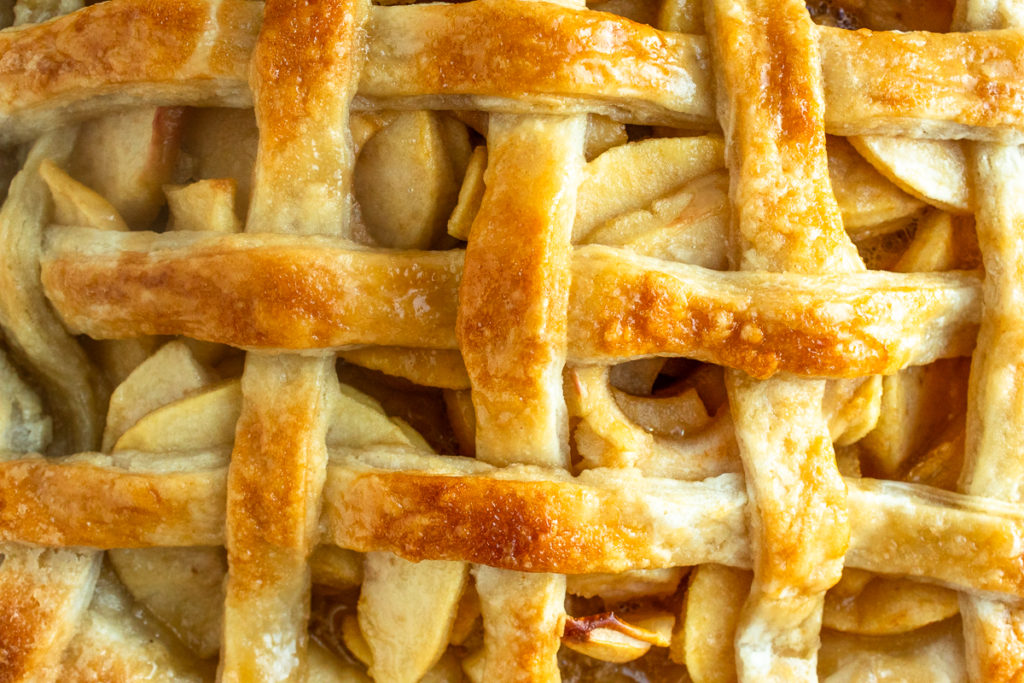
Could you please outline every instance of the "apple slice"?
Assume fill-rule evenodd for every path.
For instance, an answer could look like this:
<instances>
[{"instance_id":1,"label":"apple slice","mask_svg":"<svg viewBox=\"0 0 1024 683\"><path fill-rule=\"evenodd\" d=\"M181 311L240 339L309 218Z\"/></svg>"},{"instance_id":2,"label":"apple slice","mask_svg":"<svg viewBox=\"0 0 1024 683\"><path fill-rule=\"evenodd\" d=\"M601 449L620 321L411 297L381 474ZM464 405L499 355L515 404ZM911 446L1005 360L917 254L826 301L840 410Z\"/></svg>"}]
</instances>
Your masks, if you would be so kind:
<instances>
[{"instance_id":1,"label":"apple slice","mask_svg":"<svg viewBox=\"0 0 1024 683\"><path fill-rule=\"evenodd\" d=\"M49 188L54 202L54 212L53 223L60 225L90 227L100 229L123 231L129 229L113 205L98 193L75 180L51 160L44 160L39 166L39 173Z\"/></svg>"},{"instance_id":2,"label":"apple slice","mask_svg":"<svg viewBox=\"0 0 1024 683\"><path fill-rule=\"evenodd\" d=\"M219 649L224 592L223 583L227 568L226 555L223 548L197 547L183 548L112 549L107 553L119 578L140 603L169 628L199 657L204 659L213 656Z\"/></svg>"},{"instance_id":3,"label":"apple slice","mask_svg":"<svg viewBox=\"0 0 1024 683\"><path fill-rule=\"evenodd\" d=\"M195 230L225 233L241 232L242 225L235 211L236 191L236 183L233 178L199 180L187 185L169 185L164 187L169 207L169 219L168 230Z\"/></svg>"},{"instance_id":4,"label":"apple slice","mask_svg":"<svg viewBox=\"0 0 1024 683\"><path fill-rule=\"evenodd\" d=\"M112 393L103 438L103 450L108 451L130 426L134 424L143 416L159 407L212 384L215 380L213 373L196 360L188 346L183 341L172 341L162 347L152 356L136 368Z\"/></svg>"},{"instance_id":5,"label":"apple slice","mask_svg":"<svg viewBox=\"0 0 1024 683\"><path fill-rule=\"evenodd\" d=\"M940 209L961 214L970 213L973 202L971 185L967 177L966 159L961 141L951 140L929 140L884 136L854 136L847 140L880 172L905 191Z\"/></svg>"},{"instance_id":6,"label":"apple slice","mask_svg":"<svg viewBox=\"0 0 1024 683\"><path fill-rule=\"evenodd\" d=\"M648 613L624 616L611 612L579 618L570 617L566 619L563 643L570 648L595 659L615 663L623 663L635 660L647 653L652 646L668 647L675 618L670 612L653 611Z\"/></svg>"},{"instance_id":7,"label":"apple slice","mask_svg":"<svg viewBox=\"0 0 1024 683\"><path fill-rule=\"evenodd\" d=\"M440 659L446 649L468 576L467 564L458 562L428 561L413 563L386 552L372 552L365 555L364 578L359 601L358 613L359 625L371 652L371 674L374 679L410 683L420 680Z\"/></svg>"},{"instance_id":8,"label":"apple slice","mask_svg":"<svg viewBox=\"0 0 1024 683\"><path fill-rule=\"evenodd\" d=\"M70 175L109 200L128 225L134 228L148 228L164 204L163 185L172 182L178 158L183 127L184 109L169 107L145 107L104 116L82 124L70 164Z\"/></svg>"},{"instance_id":9,"label":"apple slice","mask_svg":"<svg viewBox=\"0 0 1024 683\"><path fill-rule=\"evenodd\" d=\"M354 174L354 192L364 221L370 233L379 244L390 248L419 249L428 248L444 235L449 217L456 204L461 175L456 176L457 160L450 155L447 144L452 135L436 112L402 112L364 144L357 159ZM452 121L462 128L467 149L468 139L463 124Z\"/></svg>"}]
</instances>

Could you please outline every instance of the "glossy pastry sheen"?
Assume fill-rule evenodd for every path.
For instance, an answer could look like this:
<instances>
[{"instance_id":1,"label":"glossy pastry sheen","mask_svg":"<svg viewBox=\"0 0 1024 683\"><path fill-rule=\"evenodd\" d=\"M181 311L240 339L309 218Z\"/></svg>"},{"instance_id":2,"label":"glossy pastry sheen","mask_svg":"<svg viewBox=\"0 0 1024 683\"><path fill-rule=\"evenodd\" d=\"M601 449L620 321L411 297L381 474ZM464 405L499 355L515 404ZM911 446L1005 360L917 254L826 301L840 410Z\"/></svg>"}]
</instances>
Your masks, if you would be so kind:
<instances>
[{"instance_id":1,"label":"glossy pastry sheen","mask_svg":"<svg viewBox=\"0 0 1024 683\"><path fill-rule=\"evenodd\" d=\"M874 30L816 25L821 9L795 0L618 2L633 20L572 1L482 0L453 4L373 5L366 0L108 0L47 21L0 30L0 140L30 145L0 213L0 325L14 365L0 355L0 680L135 680L151 671L170 680L597 681L620 665L658 680L810 680L859 675L1011 681L1024 669L1021 474L1019 197L1024 190L1024 4L1007 0L943 2L955 33L915 32L908 6L833 2L831 23L863 21ZM23 0L15 8L16 23L49 11Z\"/></svg>"}]
</instances>

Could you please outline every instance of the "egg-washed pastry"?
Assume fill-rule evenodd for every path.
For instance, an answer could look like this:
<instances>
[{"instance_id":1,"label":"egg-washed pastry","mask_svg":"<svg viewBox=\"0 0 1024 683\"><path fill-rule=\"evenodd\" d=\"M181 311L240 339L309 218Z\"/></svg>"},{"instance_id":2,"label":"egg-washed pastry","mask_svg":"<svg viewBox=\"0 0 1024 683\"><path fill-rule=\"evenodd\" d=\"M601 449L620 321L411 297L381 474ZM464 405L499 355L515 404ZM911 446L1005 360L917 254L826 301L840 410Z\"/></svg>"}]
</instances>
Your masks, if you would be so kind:
<instances>
[{"instance_id":1,"label":"egg-washed pastry","mask_svg":"<svg viewBox=\"0 0 1024 683\"><path fill-rule=\"evenodd\" d=\"M1024 2L1017 0L705 0L474 0L454 4L316 0L18 0L0 15L0 171L7 189L0 217L0 681L687 681L1016 680L1024 674L1024 164Z\"/></svg>"}]
</instances>

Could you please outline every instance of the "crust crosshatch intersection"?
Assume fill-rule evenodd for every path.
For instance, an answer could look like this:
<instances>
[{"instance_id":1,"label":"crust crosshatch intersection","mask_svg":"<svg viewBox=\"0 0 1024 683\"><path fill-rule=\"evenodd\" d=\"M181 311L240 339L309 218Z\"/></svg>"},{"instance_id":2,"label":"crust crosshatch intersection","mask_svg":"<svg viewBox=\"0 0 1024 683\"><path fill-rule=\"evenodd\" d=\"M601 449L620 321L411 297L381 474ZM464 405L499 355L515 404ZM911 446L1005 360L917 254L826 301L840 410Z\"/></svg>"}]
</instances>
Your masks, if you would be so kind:
<instances>
[{"instance_id":1,"label":"crust crosshatch intersection","mask_svg":"<svg viewBox=\"0 0 1024 683\"><path fill-rule=\"evenodd\" d=\"M0 35L0 139L9 149L11 181L0 214L0 438L0 680L590 681L842 680L883 673L901 680L1014 680L1023 673L1024 400L1018 379L1024 358L1024 246L1024 3L1013 0L928 1L627 0L591 3L512 0L373 5L367 0L107 0L93 4L17 0Z\"/></svg>"}]
</instances>

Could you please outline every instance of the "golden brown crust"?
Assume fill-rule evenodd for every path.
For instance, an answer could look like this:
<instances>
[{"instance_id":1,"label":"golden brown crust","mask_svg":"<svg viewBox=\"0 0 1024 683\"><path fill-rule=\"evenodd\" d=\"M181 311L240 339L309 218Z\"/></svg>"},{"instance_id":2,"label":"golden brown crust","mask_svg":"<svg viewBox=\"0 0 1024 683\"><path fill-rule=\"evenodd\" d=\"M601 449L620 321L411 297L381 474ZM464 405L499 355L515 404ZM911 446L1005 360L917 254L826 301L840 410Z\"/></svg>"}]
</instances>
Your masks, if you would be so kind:
<instances>
[{"instance_id":1,"label":"golden brown crust","mask_svg":"<svg viewBox=\"0 0 1024 683\"><path fill-rule=\"evenodd\" d=\"M5 681L12 681L29 675L31 671L37 668L37 664L31 660L38 638L37 632L40 626L47 623L52 616L48 614L41 614L38 605L32 603L31 588L27 581L12 580L4 584L5 595L0 595L0 604L11 617L0 625L0 659L4 664L3 676Z\"/></svg>"},{"instance_id":2,"label":"golden brown crust","mask_svg":"<svg viewBox=\"0 0 1024 683\"><path fill-rule=\"evenodd\" d=\"M566 418L561 388L561 373L566 353L566 324L571 254L570 239L575 206L574 195L583 162L584 119L498 118L491 120L486 193L472 227L460 284L457 326L459 345L472 383L477 422L477 456L494 464L525 462L563 467L568 464L565 446ZM532 452L515 446L524 443L533 444Z\"/></svg>"},{"instance_id":3,"label":"golden brown crust","mask_svg":"<svg viewBox=\"0 0 1024 683\"><path fill-rule=\"evenodd\" d=\"M350 102L355 91L356 75L363 58L361 44L369 3L359 0L340 2L322 1L298 3L268 3L256 48L252 56L251 79L260 139L247 232L286 232L308 234L345 234L348 221L350 179L354 158L347 125Z\"/></svg>"},{"instance_id":4,"label":"golden brown crust","mask_svg":"<svg viewBox=\"0 0 1024 683\"><path fill-rule=\"evenodd\" d=\"M313 549L326 460L327 396L333 361L323 358L249 355L242 379L243 400L228 472L226 541L229 571L227 579L222 646L222 676L227 680L262 680L275 670L282 678L294 676L304 666L306 646L305 629L309 597L309 569L306 561Z\"/></svg>"},{"instance_id":5,"label":"golden brown crust","mask_svg":"<svg viewBox=\"0 0 1024 683\"><path fill-rule=\"evenodd\" d=\"M252 55L254 81L258 84L257 93L258 116L268 125L261 127L261 144L266 144L269 153L284 156L286 146L311 133L310 118L318 116L337 117L330 109L333 100L348 101L344 91L332 91L331 85L351 83L357 55L356 51L331 49L335 45L347 45L354 42L352 35L361 29L352 13L355 3L337 3L322 1L297 4L271 3L266 6L257 46Z\"/></svg>"},{"instance_id":6,"label":"golden brown crust","mask_svg":"<svg viewBox=\"0 0 1024 683\"><path fill-rule=\"evenodd\" d=\"M23 29L4 34L4 58L0 63L4 83L18 82L20 96L58 95L68 87L80 85L81 79L97 79L107 86L109 77L126 80L144 73L163 79L172 78L192 56L207 21L210 4L196 0L170 4L125 0L98 7L87 13L71 14L27 30ZM133 28L138 41L126 44L121 39L123 30L129 26ZM146 46L145 52L137 49Z\"/></svg>"},{"instance_id":7,"label":"golden brown crust","mask_svg":"<svg viewBox=\"0 0 1024 683\"><path fill-rule=\"evenodd\" d=\"M262 9L260 5L242 0L184 0L180 2L149 2L145 0L122 0L100 4L44 24L0 33L0 101L4 139L23 139L51 127L88 116L111 106L123 106L135 95L163 104L199 104L211 102L236 106L246 103L250 96L244 80Z\"/></svg>"},{"instance_id":8,"label":"golden brown crust","mask_svg":"<svg viewBox=\"0 0 1024 683\"><path fill-rule=\"evenodd\" d=\"M412 560L459 558L504 568L563 573L607 572L711 562L750 567L742 516L745 502L741 484L725 476L704 482L688 483L636 478L622 471L598 470L572 481L556 481L529 473L430 474L424 471L389 471L331 466L325 492L324 518L331 541L360 550L389 550ZM970 586L972 590L1024 594L1024 581L1016 568L1021 556L1015 544L1024 528L1015 511L952 494L935 497L931 488L907 485L889 486L849 479L852 533L847 565L882 573L908 574L956 587ZM715 512L715 521L688 517L688 503ZM660 509L671 520L659 529L656 520ZM675 509L658 507L661 496L668 496ZM733 545L732 533L743 536L743 548Z\"/></svg>"},{"instance_id":9,"label":"golden brown crust","mask_svg":"<svg viewBox=\"0 0 1024 683\"><path fill-rule=\"evenodd\" d=\"M503 567L565 573L621 570L713 562L750 566L743 516L743 483L734 475L693 483L641 478L624 471L598 470L574 480L527 469L495 470L462 458L429 457L400 465L405 471L389 471L346 460L329 465L322 522L331 541L359 550L390 550L411 559L475 559ZM117 466L27 459L0 464L0 539L48 546L137 547L223 544L226 469L154 473L133 472ZM929 487L848 479L853 533L847 565L871 571L911 575L963 589L1024 596L1019 540L1024 534L1024 522L1016 510L995 501L939 492Z\"/></svg>"},{"instance_id":10,"label":"golden brown crust","mask_svg":"<svg viewBox=\"0 0 1024 683\"><path fill-rule=\"evenodd\" d=\"M247 2L228 2L220 1L216 10L216 25L224 34L223 40L215 41L209 48L209 62L212 69L218 74L240 74L244 77L251 62L251 56L263 17L264 5Z\"/></svg>"},{"instance_id":11,"label":"golden brown crust","mask_svg":"<svg viewBox=\"0 0 1024 683\"><path fill-rule=\"evenodd\" d=\"M1024 415L1024 390L1021 386L1022 318L1018 304L1022 291L1019 277L1024 266L1024 253L1019 238L1024 222L1024 214L1018 206L1024 185L1023 156L1018 148L977 142L972 152L976 186L988 189L979 196L975 222L986 271L982 320L971 367L964 466L959 487L966 492L1020 504L1024 467L1019 454L1024 443L1021 425ZM995 600L963 598L965 643L970 667L982 681L1015 681L1024 674L1024 609L1010 607Z\"/></svg>"},{"instance_id":12,"label":"golden brown crust","mask_svg":"<svg viewBox=\"0 0 1024 683\"><path fill-rule=\"evenodd\" d=\"M594 111L637 123L712 124L713 106L705 38L656 31L610 15L551 6L523 9L503 0L436 7L376 7L370 36L369 61L360 86L371 101L387 101L393 107L487 108L508 113L539 111L554 113ZM123 107L130 97L148 104L212 104L240 106L252 101L245 78L263 7L258 3L230 0L212 5L199 0L181 4L112 0L50 24L13 31L0 38L0 112L6 119L4 138L21 140L57 123ZM827 131L843 135L883 133L922 137L1024 140L1018 85L1024 76L1024 38L1016 31L969 34L904 34L817 28L826 80ZM630 55L628 62L583 59L596 49L576 53L583 30L598 29L608 48ZM160 50L150 55L143 35L121 33L127 20L156 31L161 17L176 19L161 28ZM206 30L215 32L208 53L188 58ZM420 21L434 21L434 41L424 41ZM105 70L93 70L82 56L107 58ZM508 33L508 22L523 23L522 32ZM936 79L931 71L935 62L948 78ZM125 88L115 95L106 85L113 80ZM1004 72L992 77L987 73L996 61ZM81 42L69 51L62 47L68 40ZM489 63L487 54L503 58ZM519 83L510 95L508 83ZM74 23L77 34L65 30Z\"/></svg>"},{"instance_id":13,"label":"golden brown crust","mask_svg":"<svg viewBox=\"0 0 1024 683\"><path fill-rule=\"evenodd\" d=\"M66 550L51 550L4 545L0 547L4 556L0 568L0 611L5 617L0 623L0 680L7 681L33 680L41 672L52 674L59 663L63 649L74 635L81 615L88 603L99 569L99 554Z\"/></svg>"},{"instance_id":14,"label":"golden brown crust","mask_svg":"<svg viewBox=\"0 0 1024 683\"><path fill-rule=\"evenodd\" d=\"M565 612L566 577L561 575L517 572L510 572L485 566L474 567L475 583L480 599L480 607L484 628L484 679L498 683L531 683L542 680L560 680L558 655Z\"/></svg>"},{"instance_id":15,"label":"golden brown crust","mask_svg":"<svg viewBox=\"0 0 1024 683\"><path fill-rule=\"evenodd\" d=\"M710 84L702 67L706 57L703 39L664 32L606 13L569 8L553 3L523 3L512 0L485 0L464 4L374 8L368 64L360 83L360 95L375 101L390 102L432 96L530 99L532 111L571 113L604 107L651 122L709 125L713 114Z\"/></svg>"},{"instance_id":16,"label":"golden brown crust","mask_svg":"<svg viewBox=\"0 0 1024 683\"><path fill-rule=\"evenodd\" d=\"M459 343L472 385L471 399L475 409L476 458L492 464L529 463L558 468L569 468L568 418L561 380L566 356L566 325L576 194L581 181L587 117L490 116L488 121L486 187L468 237L457 322ZM484 627L483 677L496 683L557 679L560 625L565 613L565 580L563 576L513 573L482 566L476 574ZM522 12L545 3L516 4L505 20L515 32Z\"/></svg>"},{"instance_id":17,"label":"golden brown crust","mask_svg":"<svg viewBox=\"0 0 1024 683\"><path fill-rule=\"evenodd\" d=\"M910 292L897 284L886 296L878 289L845 286L882 277L878 272L855 276L807 277L807 289L792 287L803 277L713 273L713 280L702 281L697 270L680 266L653 268L654 261L632 257L613 258L609 249L580 249L574 262L574 285L570 305L570 357L578 361L657 355L683 355L739 369L765 379L779 371L801 375L838 377L891 372L905 363L900 341L921 327L910 319L939 301L922 281L914 290L917 301L898 302ZM963 353L969 352L977 311L976 292L970 295L972 312L963 337L954 332ZM910 316L890 338L876 323L886 319L894 322L904 314Z\"/></svg>"},{"instance_id":18,"label":"golden brown crust","mask_svg":"<svg viewBox=\"0 0 1024 683\"><path fill-rule=\"evenodd\" d=\"M1019 238L1024 219L1019 200L1024 189L1024 156L1019 148L977 142L970 151L973 187L980 189L975 195L976 229L986 273L982 319L971 369L961 490L974 494L985 495L1019 504L1024 471L1019 453L1024 444L1021 422L1024 417L1024 399L1019 380L1022 369L1020 296L1024 253ZM968 668L976 680L1011 681L1024 679L1024 609L988 599L962 597L961 601ZM981 29L1024 25L1020 7L1002 3L963 3L960 27Z\"/></svg>"},{"instance_id":19,"label":"golden brown crust","mask_svg":"<svg viewBox=\"0 0 1024 683\"><path fill-rule=\"evenodd\" d=\"M416 561L440 553L441 559L462 559L489 566L526 571L557 571L561 573L584 573L603 563L616 563L615 556L632 559L629 547L640 530L615 509L614 495L577 489L553 482L523 481L490 481L479 479L440 477L424 473L367 473L350 481L341 500L327 500L334 541L361 550L390 549ZM588 514L577 517L572 513L586 510Z\"/></svg>"},{"instance_id":20,"label":"golden brown crust","mask_svg":"<svg viewBox=\"0 0 1024 683\"><path fill-rule=\"evenodd\" d=\"M110 545L223 544L228 556L218 678L227 681L304 678L310 590L309 556L321 538L373 554L362 577L358 624L345 623L372 677L419 679L435 662L456 669L472 629L484 640L463 662L473 680L555 680L566 604L566 573L666 568L705 563L754 568L754 580L731 594L733 620L715 635L733 641L741 679L813 679L824 593L845 565L953 586L964 595L967 648L979 676L1016 676L1024 620L1006 604L1023 595L1024 515L996 498L1017 498L1016 482L996 437L972 498L839 476L859 469L855 448L834 453L864 435L878 419L881 377L861 377L972 350L981 305L1009 259L989 259L984 292L977 272L936 275L864 273L830 190L825 151L826 106L819 55L822 45L840 45L828 68L835 127L1024 141L1018 117L1021 36L1006 33L921 69L947 42L920 33L903 44L891 35L833 34L815 29L801 0L716 0L668 2L656 13L661 26L708 26L708 38L667 33L584 8L582 0L497 0L371 9L369 0L268 0L266 7L233 0L110 0L63 22L6 34L21 42L0 58L0 142L139 102L254 103L261 134L245 235L109 235L75 228L53 232L42 273L51 299L69 322L96 336L179 332L247 348L245 371L214 420L200 401L141 418L133 431L160 453L87 454L53 462L0 460L0 541ZM414 165L439 163L456 180L477 134L486 136L490 169L472 176L487 191L461 207L476 217L465 252L379 252L337 238L371 239L350 196L349 110L359 85L364 107L472 109L474 113L435 121L447 153L415 156ZM456 386L472 385L460 435L476 441L476 459L426 456L424 440L356 392L338 395L335 351L366 343L450 360ZM717 97L733 186L731 211L724 205L721 137L655 139L593 164L613 171L592 194L630 194L633 202L597 201L577 227L589 237L668 258L690 259L685 242L719 242L700 263L722 267L729 250L741 272L723 273L605 248L570 246L586 112L646 123L715 125L710 102ZM176 670L142 648L121 658L118 627L131 604L97 590L97 620L83 620L62 675L127 680L146 667ZM993 365L998 376L972 395L992 423L1016 426L1013 383L1019 339L1014 289L981 331L976 374ZM18 275L3 292L36 291L34 311L9 310L3 331L17 346L19 322L42 311L61 340L67 334L39 292L39 247L48 209L41 197L7 236L31 244ZM0 607L35 617L37 628L0 628L0 665L33 666L33 648L58 619L19 597L39 584L0 578ZM598 367L569 369L568 381L589 373L605 394L575 408L577 440L567 438L563 370L567 359ZM182 430L234 445L233 452L179 454L161 438L185 412L202 419ZM411 620L402 612L432 572L394 555L445 564L454 580ZM860 86L856 79L882 80L866 55L886 47L891 79L940 79L910 94ZM636 135L614 119L594 117L586 134L588 156ZM436 642L414 675L391 655L429 631ZM680 396L638 398L608 388L622 378L643 393L670 377ZM154 120L167 151L179 147L180 117ZM240 354L199 344L202 355L229 354L217 370L235 375ZM391 116L383 113L357 120L361 144ZM36 55L35 65L4 80L3 61ZM651 357L679 355L746 370L710 368ZM461 650L444 652L456 617L459 623ZM114 410L115 434L140 416ZM1016 0L982 0L992 16ZM463 601L468 561L481 563ZM615 167L633 155L646 158L625 174ZM88 74L79 52L111 73ZM654 448L661 436L687 442L678 448ZM144 354L149 343L107 345ZM790 375L857 378L833 383ZM609 374L607 363L643 360ZM389 605L371 619L375 594ZM1012 330L992 345L993 325ZM382 572L384 556L404 569ZM63 386L86 386L70 371ZM732 649L719 660L731 675ZM687 624L677 625L672 656Z\"/></svg>"},{"instance_id":21,"label":"golden brown crust","mask_svg":"<svg viewBox=\"0 0 1024 683\"><path fill-rule=\"evenodd\" d=\"M314 242L287 238L239 236L191 244L191 236L185 235L182 248L154 251L145 246L101 259L91 265L77 264L78 258L52 261L46 277L59 308L78 311L65 320L73 326L94 314L117 317L111 321L115 335L162 334L138 329L137 321L149 330L178 328L183 335L206 340L233 340L234 345L244 348L306 349L372 343L434 348L455 348L455 306L462 252L411 253L348 251L335 244L325 250ZM239 250L231 244L235 239L250 243L256 248ZM379 332L377 339L366 340L366 332ZM98 306L87 312L83 306L89 301ZM138 296L143 290L152 291L152 298Z\"/></svg>"},{"instance_id":22,"label":"golden brown crust","mask_svg":"<svg viewBox=\"0 0 1024 683\"><path fill-rule=\"evenodd\" d=\"M756 3L718 3L724 7L717 13L708 13L718 67L719 118L726 133L737 263L745 270L821 272L835 267L846 271L863 269L854 247L844 231L828 175L823 118L826 109L816 68L817 50L809 17L802 5L762 7Z\"/></svg>"},{"instance_id":23,"label":"golden brown crust","mask_svg":"<svg viewBox=\"0 0 1024 683\"><path fill-rule=\"evenodd\" d=\"M847 273L865 270L857 252L843 228L838 205L831 190L825 143L824 100L814 28L803 1L707 0L705 14L715 67L719 119L725 134L734 242L733 262L744 270ZM736 664L742 680L811 680L815 675L824 592L839 580L850 537L845 485L840 477L829 430L821 409L825 385L822 381L776 378L761 382L739 372L727 372L725 379L750 501L750 531L754 576L736 634Z\"/></svg>"},{"instance_id":24,"label":"golden brown crust","mask_svg":"<svg viewBox=\"0 0 1024 683\"><path fill-rule=\"evenodd\" d=\"M74 254L80 241L100 233L60 229L43 260L43 284L51 302L70 328L100 338L135 336L141 334L181 334L246 348L310 350L360 344L393 344L440 349L455 349L455 304L462 258L460 252L382 253L344 250L327 242L301 245L292 238L233 236L194 240L190 237L103 233L102 240L125 251L97 245L95 254ZM979 313L978 277L970 273L899 275L876 272L842 277L723 273L635 256L606 248L586 247L575 251L569 311L569 359L581 363L655 355L682 355L737 368L763 378L779 371L809 376L842 377L891 372L938 358L970 353Z\"/></svg>"},{"instance_id":25,"label":"golden brown crust","mask_svg":"<svg viewBox=\"0 0 1024 683\"><path fill-rule=\"evenodd\" d=\"M322 353L314 357L248 355L242 377L242 402L228 474L226 543L228 559L220 676L223 681L298 680L305 676L310 582L308 559L314 547L327 458L326 447L329 396L337 384L333 356ZM350 104L362 58L361 41L368 0L329 0L295 3L288 0L268 0L252 63L251 80L260 135L246 231L314 235L347 235L350 209L350 178L354 161L347 125Z\"/></svg>"},{"instance_id":26,"label":"golden brown crust","mask_svg":"<svg viewBox=\"0 0 1024 683\"><path fill-rule=\"evenodd\" d=\"M826 123L829 132L842 135L878 133L946 139L975 138L974 126L992 127L984 139L1020 143L1024 125L1024 35L1018 30L986 31L950 34L855 31L823 27L817 28L827 100Z\"/></svg>"},{"instance_id":27,"label":"golden brown crust","mask_svg":"<svg viewBox=\"0 0 1024 683\"><path fill-rule=\"evenodd\" d=\"M305 673L310 582L308 559L314 548L326 462L327 401L336 382L333 357L323 353L312 357L248 355L242 377L242 402L228 474L226 543L228 559L220 676L223 681L299 680ZM346 235L350 209L350 178L354 160L348 132L348 112L362 55L360 44L369 3L362 0L330 0L294 3L289 0L271 0L265 4L265 17L252 61L251 78L260 135L246 231Z\"/></svg>"},{"instance_id":28,"label":"golden brown crust","mask_svg":"<svg viewBox=\"0 0 1024 683\"><path fill-rule=\"evenodd\" d=\"M551 479L539 469L487 470L475 475L436 474L424 471L395 471L330 468L326 487L324 517L329 538L337 544L359 550L390 550L410 559L461 559L500 568L561 573L616 572L631 568L669 566L677 560L652 549L667 544L676 552L710 551L720 561L743 561L731 539L715 550L685 533L679 538L657 538L653 522L658 494L680 496L679 501L686 499L684 491L657 491L654 498L644 499L649 491L634 477L606 472L614 485L591 486L565 477ZM743 497L738 489L728 489L715 513L717 523L731 529L742 524ZM697 496L704 484L696 484L691 494Z\"/></svg>"},{"instance_id":29,"label":"golden brown crust","mask_svg":"<svg viewBox=\"0 0 1024 683\"><path fill-rule=\"evenodd\" d=\"M846 565L879 573L924 577L925 573L934 582L956 587L965 576L978 591L1019 595L1024 591L1024 578L1019 569L1020 522L987 517L1009 513L1017 520L1017 510L998 501L949 494L929 487L863 479L857 480L847 479L852 533L850 549L846 557Z\"/></svg>"},{"instance_id":30,"label":"golden brown crust","mask_svg":"<svg viewBox=\"0 0 1024 683\"><path fill-rule=\"evenodd\" d=\"M969 599L963 596L960 609L964 623L964 635L968 668L974 681L1015 682L1024 679L1024 648L1021 644L1022 622L1021 611L996 599Z\"/></svg>"},{"instance_id":31,"label":"golden brown crust","mask_svg":"<svg viewBox=\"0 0 1024 683\"><path fill-rule=\"evenodd\" d=\"M101 548L224 544L225 470L161 473L134 473L104 465L104 455L97 464L67 461L60 463L37 458L0 463L0 539L29 542L50 547L76 546Z\"/></svg>"},{"instance_id":32,"label":"golden brown crust","mask_svg":"<svg viewBox=\"0 0 1024 683\"><path fill-rule=\"evenodd\" d=\"M233 572L244 574L247 579L239 584L253 588L273 580L261 572L274 564L264 561L262 554L270 548L302 554L308 550L308 510L305 490L295 482L303 482L315 463L310 462L318 448L325 458L324 388L316 386L319 375L304 372L311 366L322 365L320 360L290 358L283 369L273 365L281 359L253 357L247 361L247 371L243 378L243 408L237 424L229 480L229 534L236 552L229 555ZM285 382L275 381L275 371L283 373ZM270 472L266 465L268 461L275 465Z\"/></svg>"}]
</instances>

